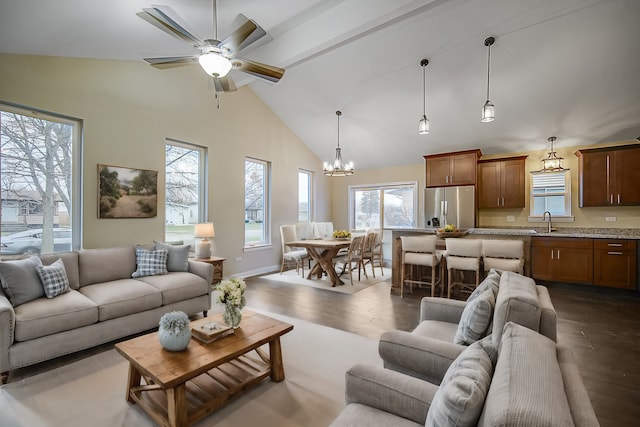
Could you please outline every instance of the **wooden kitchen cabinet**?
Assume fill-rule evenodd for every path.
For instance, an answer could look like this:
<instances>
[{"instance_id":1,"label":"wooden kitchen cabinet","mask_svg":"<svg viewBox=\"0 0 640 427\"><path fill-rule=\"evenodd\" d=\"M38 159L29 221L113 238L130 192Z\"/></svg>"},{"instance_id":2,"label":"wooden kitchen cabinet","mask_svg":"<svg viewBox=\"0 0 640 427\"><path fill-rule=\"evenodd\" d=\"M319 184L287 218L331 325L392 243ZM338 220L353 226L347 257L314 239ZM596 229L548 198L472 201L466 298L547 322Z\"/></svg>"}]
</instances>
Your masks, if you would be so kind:
<instances>
[{"instance_id":1,"label":"wooden kitchen cabinet","mask_svg":"<svg viewBox=\"0 0 640 427\"><path fill-rule=\"evenodd\" d=\"M426 187L456 186L461 185L475 185L477 178L477 163L482 151L476 149L451 153L447 153L424 156L426 163Z\"/></svg>"},{"instance_id":2,"label":"wooden kitchen cabinet","mask_svg":"<svg viewBox=\"0 0 640 427\"><path fill-rule=\"evenodd\" d=\"M579 207L608 206L631 206L640 205L640 166L640 145L635 145L579 150L575 153L579 159Z\"/></svg>"},{"instance_id":3,"label":"wooden kitchen cabinet","mask_svg":"<svg viewBox=\"0 0 640 427\"><path fill-rule=\"evenodd\" d=\"M478 162L478 204L479 208L525 208L525 161L528 156L520 156L520 157L486 160L482 160Z\"/></svg>"},{"instance_id":4,"label":"wooden kitchen cabinet","mask_svg":"<svg viewBox=\"0 0 640 427\"><path fill-rule=\"evenodd\" d=\"M637 285L637 241L633 240L599 239L594 239L594 284L600 286L630 289L636 289Z\"/></svg>"},{"instance_id":5,"label":"wooden kitchen cabinet","mask_svg":"<svg viewBox=\"0 0 640 427\"><path fill-rule=\"evenodd\" d=\"M534 279L558 282L592 284L594 275L593 265L594 261L593 239L585 238L532 237L531 244L531 271Z\"/></svg>"}]
</instances>

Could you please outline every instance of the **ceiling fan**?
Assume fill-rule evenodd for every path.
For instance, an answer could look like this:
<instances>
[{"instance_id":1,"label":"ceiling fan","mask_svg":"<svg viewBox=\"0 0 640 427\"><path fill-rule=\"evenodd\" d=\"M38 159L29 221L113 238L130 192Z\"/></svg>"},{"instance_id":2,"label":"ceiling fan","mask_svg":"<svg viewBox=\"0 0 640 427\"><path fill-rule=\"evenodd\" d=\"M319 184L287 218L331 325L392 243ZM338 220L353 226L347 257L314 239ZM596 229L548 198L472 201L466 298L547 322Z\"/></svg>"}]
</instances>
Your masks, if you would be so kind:
<instances>
[{"instance_id":1,"label":"ceiling fan","mask_svg":"<svg viewBox=\"0 0 640 427\"><path fill-rule=\"evenodd\" d=\"M266 35L266 31L254 21L247 18L243 15L238 16L243 23L235 31L221 41L217 39L217 1L213 0L213 17L214 39L201 40L195 36L178 23L181 19L168 6L154 5L150 8L144 8L142 12L137 13L138 16L165 32L179 39L193 44L196 49L200 50L200 54L187 56L148 58L143 59L156 68L167 68L175 66L188 65L198 62L206 73L212 77L216 92L228 92L237 90L235 84L228 74L232 69L237 70L270 82L276 83L284 76L285 69L253 61L235 56L241 51Z\"/></svg>"}]
</instances>

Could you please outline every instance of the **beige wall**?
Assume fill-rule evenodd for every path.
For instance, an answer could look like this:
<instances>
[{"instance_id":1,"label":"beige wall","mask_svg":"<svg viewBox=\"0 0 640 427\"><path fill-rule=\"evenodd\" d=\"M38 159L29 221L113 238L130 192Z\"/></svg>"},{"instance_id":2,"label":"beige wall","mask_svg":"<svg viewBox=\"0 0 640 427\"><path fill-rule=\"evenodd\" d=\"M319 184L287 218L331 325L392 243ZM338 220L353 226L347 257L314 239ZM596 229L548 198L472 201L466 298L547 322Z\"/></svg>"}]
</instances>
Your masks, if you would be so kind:
<instances>
[{"instance_id":1,"label":"beige wall","mask_svg":"<svg viewBox=\"0 0 640 427\"><path fill-rule=\"evenodd\" d=\"M164 239L164 146L166 137L208 147L209 187L208 220L213 221L216 229L215 254L226 258L224 275L245 272L259 272L279 264L281 255L279 225L297 221L297 172L300 167L315 173L316 217L321 220L329 219L329 181L321 172L321 162L247 86L234 93L222 95L219 110L208 80L198 67L182 67L164 70L157 70L142 62L93 60L19 55L0 55L0 100L82 119L84 123L83 198L83 247L92 248L141 243ZM159 202L158 217L150 219L97 219L97 163L159 171ZM243 253L244 210L243 201L245 155L272 162L272 247L263 251ZM235 257L241 257L243 261L235 262Z\"/></svg>"}]
</instances>

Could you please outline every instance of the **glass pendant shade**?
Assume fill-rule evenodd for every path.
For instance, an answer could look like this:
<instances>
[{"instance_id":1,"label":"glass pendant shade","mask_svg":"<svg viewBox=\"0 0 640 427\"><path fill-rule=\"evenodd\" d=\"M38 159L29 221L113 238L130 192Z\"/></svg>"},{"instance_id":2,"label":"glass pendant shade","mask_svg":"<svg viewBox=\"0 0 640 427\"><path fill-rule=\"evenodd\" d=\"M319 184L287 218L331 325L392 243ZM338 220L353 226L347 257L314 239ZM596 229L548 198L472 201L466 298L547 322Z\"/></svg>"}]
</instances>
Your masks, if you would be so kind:
<instances>
[{"instance_id":1,"label":"glass pendant shade","mask_svg":"<svg viewBox=\"0 0 640 427\"><path fill-rule=\"evenodd\" d=\"M354 174L354 167L353 162L344 163L342 159L339 136L339 119L342 113L339 111L335 111L338 118L338 136L336 152L334 163L324 162L323 167L323 171L324 175L331 176L349 176Z\"/></svg>"},{"instance_id":2,"label":"glass pendant shade","mask_svg":"<svg viewBox=\"0 0 640 427\"><path fill-rule=\"evenodd\" d=\"M419 122L419 134L428 134L430 130L430 122L426 116L427 115L423 115Z\"/></svg>"},{"instance_id":3,"label":"glass pendant shade","mask_svg":"<svg viewBox=\"0 0 640 427\"><path fill-rule=\"evenodd\" d=\"M541 160L543 165L542 170L544 172L553 172L565 170L562 166L562 162L563 158L557 156L554 150L553 145L554 141L558 138L554 137L549 137L548 140L551 144L551 150L548 154L547 157Z\"/></svg>"},{"instance_id":4,"label":"glass pendant shade","mask_svg":"<svg viewBox=\"0 0 640 427\"><path fill-rule=\"evenodd\" d=\"M198 60L201 66L206 73L211 76L217 78L225 77L229 72L232 68L231 62L225 57L217 53L212 52L201 55Z\"/></svg>"},{"instance_id":5,"label":"glass pendant shade","mask_svg":"<svg viewBox=\"0 0 640 427\"><path fill-rule=\"evenodd\" d=\"M485 123L494 121L495 115L495 108L493 104L488 100L487 100L482 109L482 115L481 122Z\"/></svg>"}]
</instances>

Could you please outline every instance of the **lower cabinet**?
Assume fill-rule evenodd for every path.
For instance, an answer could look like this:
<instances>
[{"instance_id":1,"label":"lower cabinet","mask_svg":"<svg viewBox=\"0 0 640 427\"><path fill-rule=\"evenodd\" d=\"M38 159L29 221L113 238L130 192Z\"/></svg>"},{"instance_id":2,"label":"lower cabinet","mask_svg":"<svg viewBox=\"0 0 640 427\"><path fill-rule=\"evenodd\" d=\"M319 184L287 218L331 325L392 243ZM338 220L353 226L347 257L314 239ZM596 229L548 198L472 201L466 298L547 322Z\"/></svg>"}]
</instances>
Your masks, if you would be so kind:
<instances>
[{"instance_id":1,"label":"lower cabinet","mask_svg":"<svg viewBox=\"0 0 640 427\"><path fill-rule=\"evenodd\" d=\"M637 283L637 270L638 266L637 249L637 241L631 240L594 239L594 284L600 286L630 289L636 289Z\"/></svg>"},{"instance_id":2,"label":"lower cabinet","mask_svg":"<svg viewBox=\"0 0 640 427\"><path fill-rule=\"evenodd\" d=\"M594 275L593 264L593 239L575 238L560 238L532 237L531 260L531 271L534 279L571 283L592 284Z\"/></svg>"}]
</instances>

